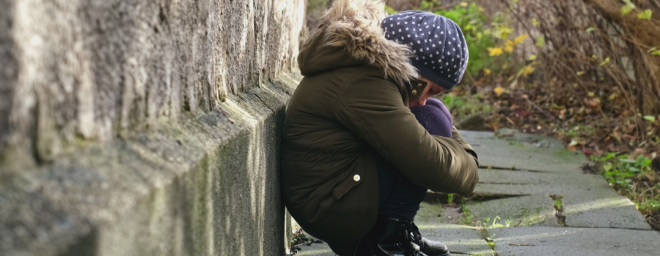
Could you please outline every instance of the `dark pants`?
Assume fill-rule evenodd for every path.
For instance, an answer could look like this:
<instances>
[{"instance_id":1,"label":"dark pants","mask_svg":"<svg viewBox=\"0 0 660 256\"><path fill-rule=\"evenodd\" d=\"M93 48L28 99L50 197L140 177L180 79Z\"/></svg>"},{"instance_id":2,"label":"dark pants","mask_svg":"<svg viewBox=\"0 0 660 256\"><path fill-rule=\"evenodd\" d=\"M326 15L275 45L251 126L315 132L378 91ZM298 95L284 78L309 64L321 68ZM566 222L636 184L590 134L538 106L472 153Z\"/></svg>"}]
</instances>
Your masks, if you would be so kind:
<instances>
[{"instance_id":1,"label":"dark pants","mask_svg":"<svg viewBox=\"0 0 660 256\"><path fill-rule=\"evenodd\" d=\"M424 198L428 189L413 183L394 166L379 154L376 159L377 170L379 186L379 214L388 217L413 220L419 208L420 204ZM425 106L417 106L410 109L421 124L430 134L447 137L451 138L453 123L450 113L444 105L438 100L430 98Z\"/></svg>"}]
</instances>

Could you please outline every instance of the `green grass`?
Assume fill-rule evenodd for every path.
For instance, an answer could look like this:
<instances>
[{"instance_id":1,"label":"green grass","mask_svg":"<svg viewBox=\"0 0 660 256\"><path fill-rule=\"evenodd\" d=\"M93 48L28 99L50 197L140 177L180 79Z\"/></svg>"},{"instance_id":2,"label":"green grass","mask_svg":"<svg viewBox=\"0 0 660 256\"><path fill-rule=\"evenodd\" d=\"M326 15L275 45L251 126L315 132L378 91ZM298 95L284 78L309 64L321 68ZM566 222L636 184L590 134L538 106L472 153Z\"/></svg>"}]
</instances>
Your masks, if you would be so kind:
<instances>
[{"instance_id":1,"label":"green grass","mask_svg":"<svg viewBox=\"0 0 660 256\"><path fill-rule=\"evenodd\" d=\"M461 202L461 207L460 207L463 214L463 216L459 219L459 223L460 223L464 225L472 225L472 223L473 215L472 215L470 210L466 207L466 203L467 203L465 199L462 199Z\"/></svg>"}]
</instances>

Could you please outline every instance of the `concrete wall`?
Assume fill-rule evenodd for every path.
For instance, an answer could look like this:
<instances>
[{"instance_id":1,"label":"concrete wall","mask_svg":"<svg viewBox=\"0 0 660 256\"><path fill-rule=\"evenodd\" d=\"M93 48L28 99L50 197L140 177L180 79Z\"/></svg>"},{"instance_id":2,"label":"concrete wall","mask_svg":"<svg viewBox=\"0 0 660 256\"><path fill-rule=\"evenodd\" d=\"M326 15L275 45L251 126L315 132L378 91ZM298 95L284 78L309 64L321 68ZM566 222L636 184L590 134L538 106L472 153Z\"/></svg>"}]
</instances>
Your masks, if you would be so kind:
<instances>
[{"instance_id":1,"label":"concrete wall","mask_svg":"<svg viewBox=\"0 0 660 256\"><path fill-rule=\"evenodd\" d=\"M0 255L280 255L284 253L284 210L280 200L278 173L279 132L286 102L292 93L299 77L293 72L304 25L305 0L160 0L156 1L118 0L0 0L0 176Z\"/></svg>"}]
</instances>

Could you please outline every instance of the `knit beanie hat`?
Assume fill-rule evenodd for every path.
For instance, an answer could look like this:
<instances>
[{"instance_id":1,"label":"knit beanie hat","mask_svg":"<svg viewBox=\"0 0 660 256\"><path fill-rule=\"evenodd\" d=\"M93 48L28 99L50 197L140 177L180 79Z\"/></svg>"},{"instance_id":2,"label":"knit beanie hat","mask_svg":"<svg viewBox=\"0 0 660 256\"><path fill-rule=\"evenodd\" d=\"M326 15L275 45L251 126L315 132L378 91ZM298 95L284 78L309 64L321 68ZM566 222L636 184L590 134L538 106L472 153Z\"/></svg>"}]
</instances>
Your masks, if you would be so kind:
<instances>
[{"instance_id":1,"label":"knit beanie hat","mask_svg":"<svg viewBox=\"0 0 660 256\"><path fill-rule=\"evenodd\" d=\"M467 66L469 55L464 36L459 26L448 18L424 11L404 11L386 17L382 22L381 26L387 39L408 46L412 52L410 62L418 71L421 76L443 87L448 90L453 88L461 81Z\"/></svg>"}]
</instances>

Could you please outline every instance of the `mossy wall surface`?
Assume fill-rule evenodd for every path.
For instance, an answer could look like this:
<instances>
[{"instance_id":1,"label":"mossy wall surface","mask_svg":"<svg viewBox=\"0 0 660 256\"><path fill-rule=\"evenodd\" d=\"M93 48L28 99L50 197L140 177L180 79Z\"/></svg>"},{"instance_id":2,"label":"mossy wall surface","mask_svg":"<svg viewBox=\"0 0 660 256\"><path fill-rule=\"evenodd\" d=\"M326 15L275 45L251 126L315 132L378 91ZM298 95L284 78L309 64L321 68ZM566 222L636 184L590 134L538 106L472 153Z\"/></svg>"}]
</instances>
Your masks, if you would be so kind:
<instances>
[{"instance_id":1,"label":"mossy wall surface","mask_svg":"<svg viewBox=\"0 0 660 256\"><path fill-rule=\"evenodd\" d=\"M136 1L124 0L0 0L0 113L0 255L282 255L285 250L285 211L280 199L279 178L279 135L286 102L295 89L299 75L293 73L304 24L305 0Z\"/></svg>"}]
</instances>

